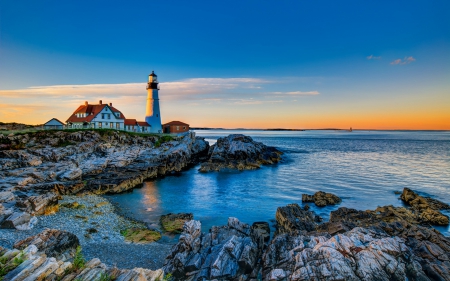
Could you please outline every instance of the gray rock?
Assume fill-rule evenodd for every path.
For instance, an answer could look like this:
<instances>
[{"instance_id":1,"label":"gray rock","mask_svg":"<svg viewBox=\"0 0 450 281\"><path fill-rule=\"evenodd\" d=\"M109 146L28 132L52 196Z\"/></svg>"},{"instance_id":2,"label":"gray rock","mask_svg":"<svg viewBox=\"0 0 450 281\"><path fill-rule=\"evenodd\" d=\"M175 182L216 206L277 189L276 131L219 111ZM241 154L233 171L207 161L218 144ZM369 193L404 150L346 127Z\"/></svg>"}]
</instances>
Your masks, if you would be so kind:
<instances>
[{"instance_id":1,"label":"gray rock","mask_svg":"<svg viewBox=\"0 0 450 281\"><path fill-rule=\"evenodd\" d=\"M78 245L80 245L79 241L76 235L68 232L54 229L47 229L34 236L29 237L23 240L19 241L14 244L14 248L20 249L24 249L32 245L37 247L38 251L45 253L48 257L55 257L59 259L65 260L73 256Z\"/></svg>"},{"instance_id":2,"label":"gray rock","mask_svg":"<svg viewBox=\"0 0 450 281\"><path fill-rule=\"evenodd\" d=\"M315 203L316 206L321 207L328 205L334 205L339 204L342 200L337 196L331 193L327 193L320 191L319 191L312 195L302 194L302 202L306 203L311 202Z\"/></svg>"},{"instance_id":3,"label":"gray rock","mask_svg":"<svg viewBox=\"0 0 450 281\"><path fill-rule=\"evenodd\" d=\"M227 280L231 280L239 278L256 278L255 268L257 268L258 257L261 253L256 242L250 235L251 230L250 226L241 222L235 218L229 218L227 226L217 227L213 227L209 233L205 234L200 233L201 225L199 221L190 221L185 223L184 230L177 244L172 249L172 253L167 257L166 262L163 268L166 273L171 273L176 278L182 280L212 279ZM264 238L257 238L257 240L264 240Z\"/></svg>"},{"instance_id":4,"label":"gray rock","mask_svg":"<svg viewBox=\"0 0 450 281\"><path fill-rule=\"evenodd\" d=\"M37 221L36 217L32 216L28 213L24 212L14 212L9 216L1 222L0 228L8 228L20 230L28 230L32 228Z\"/></svg>"},{"instance_id":5,"label":"gray rock","mask_svg":"<svg viewBox=\"0 0 450 281\"><path fill-rule=\"evenodd\" d=\"M199 171L204 172L226 170L224 169L247 170L257 169L264 164L273 164L280 161L282 152L273 147L268 147L261 143L254 141L251 137L238 134L232 134L227 137L219 138L216 143L210 147L208 155L209 159L207 162L203 162Z\"/></svg>"}]
</instances>

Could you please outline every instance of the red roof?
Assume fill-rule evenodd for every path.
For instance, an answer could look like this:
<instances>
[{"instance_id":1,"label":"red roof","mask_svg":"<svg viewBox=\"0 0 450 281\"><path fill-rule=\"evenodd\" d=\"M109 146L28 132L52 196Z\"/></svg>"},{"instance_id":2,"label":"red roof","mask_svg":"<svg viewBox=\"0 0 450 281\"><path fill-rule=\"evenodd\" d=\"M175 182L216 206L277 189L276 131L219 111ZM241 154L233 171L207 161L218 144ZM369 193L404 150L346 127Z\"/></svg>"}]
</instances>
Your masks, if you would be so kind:
<instances>
[{"instance_id":1,"label":"red roof","mask_svg":"<svg viewBox=\"0 0 450 281\"><path fill-rule=\"evenodd\" d=\"M125 119L124 121L124 125L131 125L135 126L137 122L136 119Z\"/></svg>"},{"instance_id":2,"label":"red roof","mask_svg":"<svg viewBox=\"0 0 450 281\"><path fill-rule=\"evenodd\" d=\"M164 126L168 125L170 126L174 125L189 126L189 124L184 123L180 121L172 121L170 122L162 125Z\"/></svg>"},{"instance_id":3,"label":"red roof","mask_svg":"<svg viewBox=\"0 0 450 281\"><path fill-rule=\"evenodd\" d=\"M143 121L137 121L137 124L142 127L147 126L145 127L150 127L150 126L147 122Z\"/></svg>"},{"instance_id":4,"label":"red roof","mask_svg":"<svg viewBox=\"0 0 450 281\"><path fill-rule=\"evenodd\" d=\"M110 108L111 111L116 113L120 113L120 117L115 116L116 119L125 119L125 116L117 109L107 104L89 104L87 105L80 105L67 120L66 122L90 122L106 107ZM86 113L89 114L85 117L77 117L76 113Z\"/></svg>"}]
</instances>

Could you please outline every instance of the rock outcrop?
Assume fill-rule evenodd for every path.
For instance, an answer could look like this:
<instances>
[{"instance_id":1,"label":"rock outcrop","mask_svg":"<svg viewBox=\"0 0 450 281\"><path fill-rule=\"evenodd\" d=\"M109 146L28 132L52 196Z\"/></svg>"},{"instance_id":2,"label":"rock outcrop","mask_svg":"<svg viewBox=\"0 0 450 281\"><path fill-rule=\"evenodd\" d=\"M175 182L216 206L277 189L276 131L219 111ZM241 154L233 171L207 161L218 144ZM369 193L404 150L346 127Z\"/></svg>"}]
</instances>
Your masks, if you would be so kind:
<instances>
[{"instance_id":1,"label":"rock outcrop","mask_svg":"<svg viewBox=\"0 0 450 281\"><path fill-rule=\"evenodd\" d=\"M321 217L316 215L307 208L302 209L298 204L290 204L284 207L278 207L276 213L277 229L276 234L287 233L297 233L300 231L305 231L307 232L316 230L319 221L323 221Z\"/></svg>"},{"instance_id":2,"label":"rock outcrop","mask_svg":"<svg viewBox=\"0 0 450 281\"><path fill-rule=\"evenodd\" d=\"M337 225L345 230L363 226L363 227L374 230L378 232L385 233L391 237L397 237L401 239L411 252L410 260L413 262L406 268L409 268L408 275L413 280L450 280L450 239L444 236L438 231L432 228L422 226L417 224L417 219L419 217L409 210L404 208L398 208L390 206L376 208L378 209L374 211L361 211L353 209L341 208L331 213L329 222L325 223L318 227L318 230L323 231L330 229L335 229ZM423 275L426 277L419 277Z\"/></svg>"},{"instance_id":3,"label":"rock outcrop","mask_svg":"<svg viewBox=\"0 0 450 281\"><path fill-rule=\"evenodd\" d=\"M251 137L240 134L233 134L226 137L219 138L216 143L209 148L208 157L208 161L204 162L199 170L200 172L219 171L228 169L235 170L252 170L260 168L263 164L273 164L280 161L282 152L273 147L269 147L259 142L254 141Z\"/></svg>"},{"instance_id":4,"label":"rock outcrop","mask_svg":"<svg viewBox=\"0 0 450 281\"><path fill-rule=\"evenodd\" d=\"M321 207L329 205L334 205L339 204L342 200L337 196L331 193L327 193L320 191L319 191L312 195L302 194L302 202L307 203L311 202L315 204L316 206Z\"/></svg>"},{"instance_id":5,"label":"rock outcrop","mask_svg":"<svg viewBox=\"0 0 450 281\"><path fill-rule=\"evenodd\" d=\"M184 228L178 243L173 247L172 252L167 258L166 262L163 268L165 273L169 273L178 280L247 280L256 279L258 276L260 257L264 248L267 235L266 231L260 231L266 227L255 226L251 227L247 224L241 222L235 218L229 218L228 223L226 226L212 228L208 234L201 233L201 225L199 221L192 220L184 224Z\"/></svg>"},{"instance_id":6,"label":"rock outcrop","mask_svg":"<svg viewBox=\"0 0 450 281\"><path fill-rule=\"evenodd\" d=\"M429 223L433 225L449 225L449 217L441 213L440 210L446 210L450 209L450 205L428 197L423 197L419 195L413 191L405 187L400 198L402 200L406 203L410 205L412 209L416 212L420 220L424 223Z\"/></svg>"},{"instance_id":7,"label":"rock outcrop","mask_svg":"<svg viewBox=\"0 0 450 281\"><path fill-rule=\"evenodd\" d=\"M44 253L48 256L66 260L74 256L75 250L80 244L77 236L71 233L70 232L52 229L47 229L42 232L34 236L29 237L23 240L19 241L14 244L14 248L22 250L32 245L36 246L38 251Z\"/></svg>"},{"instance_id":8,"label":"rock outcrop","mask_svg":"<svg viewBox=\"0 0 450 281\"><path fill-rule=\"evenodd\" d=\"M26 239L16 244L19 249L6 250L0 247L0 280L6 280L16 281L23 280L61 280L67 281L76 280L80 281L95 280L119 280L123 281L134 280L147 280L151 281L162 280L164 276L162 269L153 271L148 269L139 268L129 269L119 269L115 267L109 267L102 263L99 259L95 258L86 262L81 255L76 263L73 259L78 242L75 235L69 233L56 230L47 230L37 235Z\"/></svg>"},{"instance_id":9,"label":"rock outcrop","mask_svg":"<svg viewBox=\"0 0 450 281\"><path fill-rule=\"evenodd\" d=\"M21 135L4 136L0 133L0 143L8 144L7 150L4 146L0 152L0 228L30 229L36 221L36 215L50 214L58 210L58 195L64 195L86 193L102 194L107 193L119 193L135 187L147 179L182 171L203 159L207 156L209 145L203 138L199 138L192 132L172 137L164 143L155 136L140 136L111 130L99 131L82 130L84 131L43 131Z\"/></svg>"}]
</instances>

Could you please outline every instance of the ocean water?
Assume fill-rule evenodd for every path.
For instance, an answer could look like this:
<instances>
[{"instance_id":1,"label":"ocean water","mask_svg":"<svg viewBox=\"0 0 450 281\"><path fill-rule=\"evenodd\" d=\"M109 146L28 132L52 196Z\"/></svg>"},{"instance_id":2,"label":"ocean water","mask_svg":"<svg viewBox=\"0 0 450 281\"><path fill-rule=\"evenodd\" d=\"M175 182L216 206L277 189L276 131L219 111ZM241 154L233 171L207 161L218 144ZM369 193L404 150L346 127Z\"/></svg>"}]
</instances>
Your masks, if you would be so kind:
<instances>
[{"instance_id":1,"label":"ocean water","mask_svg":"<svg viewBox=\"0 0 450 281\"><path fill-rule=\"evenodd\" d=\"M422 194L450 204L450 131L355 131L351 132L333 131L302 131L296 132L282 131L234 130L201 130L196 132L198 136L202 136L212 144L220 137L235 133L240 133L251 136L255 140L270 146L274 146L284 152L282 163L266 166L256 171L198 173L198 166L182 173L146 182L143 187L126 193L108 196L126 215L151 224L157 224L160 215L169 213L190 212L194 213L194 218L202 222L203 231L207 231L212 225L225 225L229 217L235 217L244 222L267 221L273 224L277 207L292 203L301 204L302 193L312 194L318 191L331 192L341 197L343 201L340 205L320 208L310 204L315 212L327 219L330 212L341 206L364 210L386 205L403 206L394 191L402 191L403 187L408 187ZM450 235L450 227L437 227L446 236Z\"/></svg>"}]
</instances>

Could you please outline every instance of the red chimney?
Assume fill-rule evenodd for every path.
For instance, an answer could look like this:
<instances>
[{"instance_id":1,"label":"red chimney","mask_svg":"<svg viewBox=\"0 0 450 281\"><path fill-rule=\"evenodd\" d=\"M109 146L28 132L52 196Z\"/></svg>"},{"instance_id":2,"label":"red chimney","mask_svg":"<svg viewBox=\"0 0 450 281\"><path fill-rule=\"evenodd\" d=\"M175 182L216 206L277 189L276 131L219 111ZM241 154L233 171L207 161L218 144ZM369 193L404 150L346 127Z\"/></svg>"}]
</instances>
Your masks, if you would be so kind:
<instances>
[{"instance_id":1,"label":"red chimney","mask_svg":"<svg viewBox=\"0 0 450 281\"><path fill-rule=\"evenodd\" d=\"M102 104L102 100L99 100L99 104L101 105Z\"/></svg>"},{"instance_id":2,"label":"red chimney","mask_svg":"<svg viewBox=\"0 0 450 281\"><path fill-rule=\"evenodd\" d=\"M85 101L85 106L88 106L88 101Z\"/></svg>"},{"instance_id":3,"label":"red chimney","mask_svg":"<svg viewBox=\"0 0 450 281\"><path fill-rule=\"evenodd\" d=\"M108 105L112 107L112 103L108 103L110 104Z\"/></svg>"}]
</instances>

